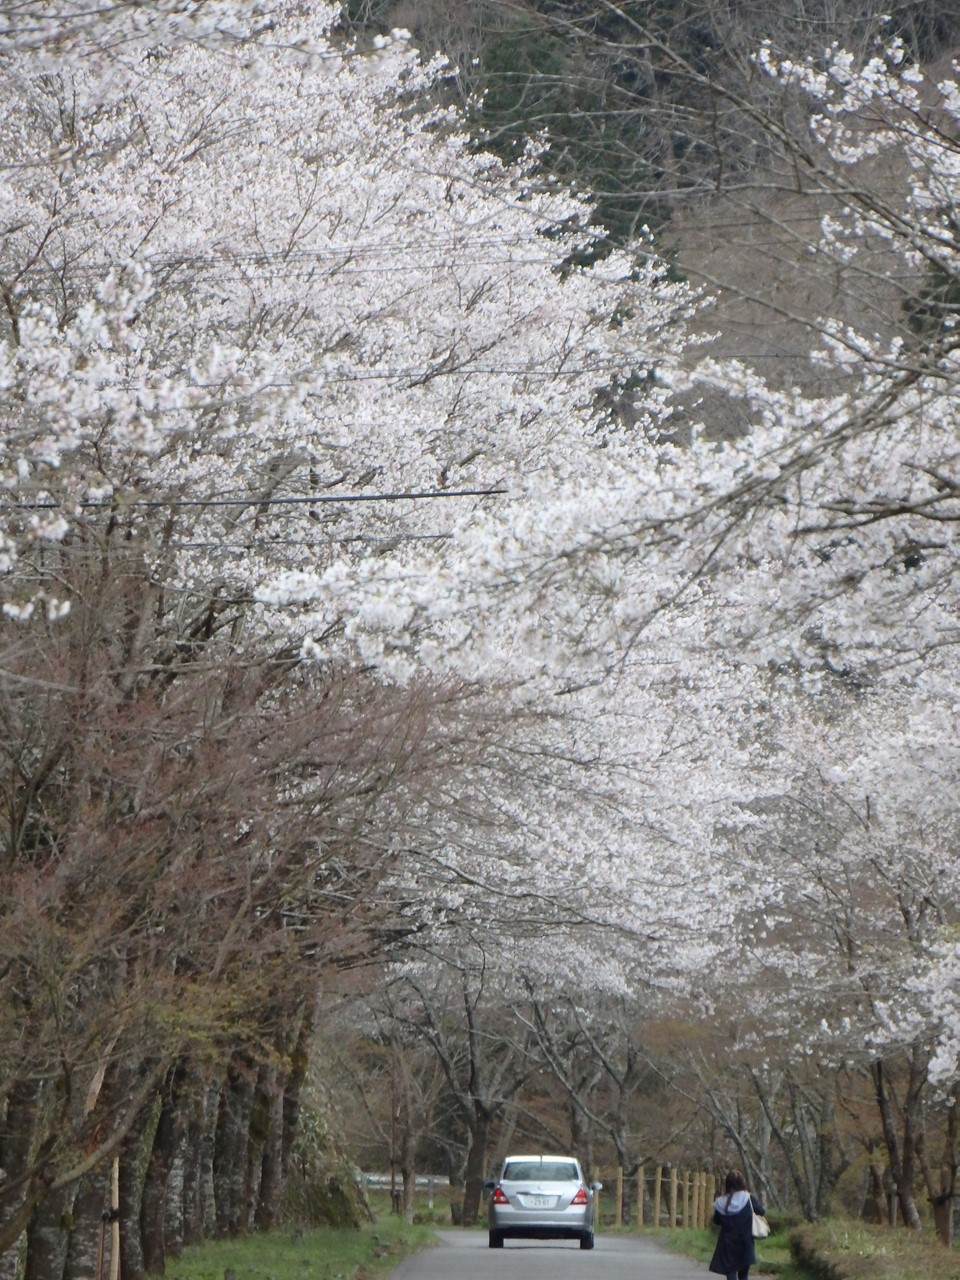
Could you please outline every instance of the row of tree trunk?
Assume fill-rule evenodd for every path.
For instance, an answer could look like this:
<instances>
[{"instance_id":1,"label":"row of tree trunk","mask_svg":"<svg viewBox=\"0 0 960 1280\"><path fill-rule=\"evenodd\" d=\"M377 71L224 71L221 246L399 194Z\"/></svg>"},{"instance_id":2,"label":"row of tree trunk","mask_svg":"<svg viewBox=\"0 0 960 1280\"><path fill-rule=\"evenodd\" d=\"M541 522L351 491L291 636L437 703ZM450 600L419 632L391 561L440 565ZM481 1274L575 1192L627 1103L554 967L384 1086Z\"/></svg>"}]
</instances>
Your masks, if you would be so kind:
<instances>
[{"instance_id":1,"label":"row of tree trunk","mask_svg":"<svg viewBox=\"0 0 960 1280\"><path fill-rule=\"evenodd\" d=\"M297 1023L266 1052L248 1047L236 1050L218 1069L184 1056L168 1067L131 1119L113 1155L104 1143L96 1163L75 1182L51 1188L37 1200L21 1234L0 1256L0 1280L101 1280L103 1224L111 1218L110 1181L114 1157L119 1159L119 1207L120 1274L127 1280L164 1272L168 1258L178 1256L185 1244L272 1227L281 1219L308 1060L312 1016L302 1009ZM0 1142L0 1158L8 1187L14 1186L17 1161L26 1169L30 1158L31 1115L42 1101L22 1085L7 1099ZM5 1205L0 1223L9 1224L24 1201Z\"/></svg>"}]
</instances>

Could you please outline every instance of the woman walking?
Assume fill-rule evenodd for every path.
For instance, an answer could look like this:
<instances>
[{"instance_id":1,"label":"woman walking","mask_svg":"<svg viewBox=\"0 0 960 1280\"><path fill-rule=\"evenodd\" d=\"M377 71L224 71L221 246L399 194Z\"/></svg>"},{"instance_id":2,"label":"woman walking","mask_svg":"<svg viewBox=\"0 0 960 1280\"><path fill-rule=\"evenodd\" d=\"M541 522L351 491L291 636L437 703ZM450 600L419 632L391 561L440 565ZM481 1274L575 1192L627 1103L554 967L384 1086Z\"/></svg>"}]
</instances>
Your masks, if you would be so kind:
<instances>
[{"instance_id":1,"label":"woman walking","mask_svg":"<svg viewBox=\"0 0 960 1280\"><path fill-rule=\"evenodd\" d=\"M723 1193L715 1199L713 1222L721 1229L709 1268L709 1272L724 1276L728 1280L748 1280L750 1265L755 1262L754 1238L752 1232L753 1214L764 1215L764 1206L748 1192L743 1174L737 1170L731 1170L726 1176Z\"/></svg>"}]
</instances>

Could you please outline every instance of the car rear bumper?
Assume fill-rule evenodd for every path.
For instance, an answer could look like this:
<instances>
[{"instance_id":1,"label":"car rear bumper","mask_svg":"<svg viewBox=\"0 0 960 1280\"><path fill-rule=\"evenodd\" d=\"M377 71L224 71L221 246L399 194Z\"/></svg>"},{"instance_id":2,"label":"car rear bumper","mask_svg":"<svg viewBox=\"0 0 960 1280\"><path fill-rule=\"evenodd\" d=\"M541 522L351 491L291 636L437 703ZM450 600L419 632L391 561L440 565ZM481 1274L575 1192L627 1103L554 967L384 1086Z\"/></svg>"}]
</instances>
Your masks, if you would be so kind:
<instances>
[{"instance_id":1,"label":"car rear bumper","mask_svg":"<svg viewBox=\"0 0 960 1280\"><path fill-rule=\"evenodd\" d=\"M506 1236L540 1238L554 1236L564 1238L575 1238L593 1229L592 1214L585 1214L579 1206L576 1210L563 1212L546 1216L535 1212L516 1209L500 1208L489 1216L489 1230L499 1232Z\"/></svg>"},{"instance_id":2,"label":"car rear bumper","mask_svg":"<svg viewBox=\"0 0 960 1280\"><path fill-rule=\"evenodd\" d=\"M512 1227L494 1227L492 1224L490 1230L498 1232L503 1238L550 1239L579 1239L586 1233L591 1231L590 1225L582 1224L578 1227L570 1226L543 1226L527 1225Z\"/></svg>"}]
</instances>

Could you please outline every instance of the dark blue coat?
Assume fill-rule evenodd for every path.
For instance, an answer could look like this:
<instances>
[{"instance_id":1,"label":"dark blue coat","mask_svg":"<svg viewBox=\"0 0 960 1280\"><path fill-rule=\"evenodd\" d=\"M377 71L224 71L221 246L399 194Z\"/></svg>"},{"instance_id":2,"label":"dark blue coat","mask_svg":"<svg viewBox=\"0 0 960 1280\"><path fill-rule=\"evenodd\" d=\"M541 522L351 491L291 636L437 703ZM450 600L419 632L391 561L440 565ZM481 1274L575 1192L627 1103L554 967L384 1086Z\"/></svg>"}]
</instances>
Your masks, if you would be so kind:
<instances>
[{"instance_id":1,"label":"dark blue coat","mask_svg":"<svg viewBox=\"0 0 960 1280\"><path fill-rule=\"evenodd\" d=\"M756 1261L752 1224L753 1213L764 1214L764 1206L755 1198L750 1195L749 1200L738 1212L729 1213L722 1211L728 1197L722 1196L716 1200L713 1222L721 1229L709 1268L711 1273L727 1276L746 1271Z\"/></svg>"}]
</instances>

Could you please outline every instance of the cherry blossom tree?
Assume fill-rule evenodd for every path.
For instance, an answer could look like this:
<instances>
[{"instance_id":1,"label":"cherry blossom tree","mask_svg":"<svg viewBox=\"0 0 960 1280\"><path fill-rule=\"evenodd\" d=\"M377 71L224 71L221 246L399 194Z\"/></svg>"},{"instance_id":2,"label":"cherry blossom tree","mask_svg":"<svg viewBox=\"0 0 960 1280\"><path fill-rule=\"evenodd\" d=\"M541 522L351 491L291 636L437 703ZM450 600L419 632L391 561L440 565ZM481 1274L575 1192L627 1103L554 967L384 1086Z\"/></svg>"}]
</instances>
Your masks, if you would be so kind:
<instances>
[{"instance_id":1,"label":"cherry blossom tree","mask_svg":"<svg viewBox=\"0 0 960 1280\"><path fill-rule=\"evenodd\" d=\"M919 1229L916 1201L921 1177L945 1224L954 1187L940 1185L933 1164L926 1164L922 1151L950 1131L948 1098L935 1096L931 1082L935 1024L917 1013L915 989L924 985L944 929L956 926L955 759L942 738L931 751L929 707L905 695L898 710L889 693L865 689L798 703L791 695L764 725L773 753L779 754L778 791L754 806L750 822L726 834L742 873L740 961L706 987L739 1028L737 1038L762 1101L767 1082L809 1060L828 1075L844 1071L870 1084L876 1140L884 1144L904 1223ZM789 760L797 771L788 786Z\"/></svg>"},{"instance_id":2,"label":"cherry blossom tree","mask_svg":"<svg viewBox=\"0 0 960 1280\"><path fill-rule=\"evenodd\" d=\"M189 1099L220 1097L215 1231L248 1226L262 1187L275 1206L277 1149L261 1137L279 1087L270 1073L297 1041L312 969L435 926L460 905L476 920L485 901L531 894L561 921L595 915L628 930L649 913L641 892L603 902L602 885L642 884L642 845L702 844L711 816L686 804L658 813L654 770L637 786L631 766L649 748L685 759L691 774L733 668L704 676L705 709L672 665L633 661L598 710L589 692L617 658L617 636L647 604L605 549L607 521L625 485L659 492L652 471L691 296L669 279L648 245L579 266L593 239L588 202L538 177L534 153L512 168L471 149L454 116L426 98L444 65L422 64L399 31L361 57L333 33L333 5L26 8L23 27L3 29L5 115L0 144L3 423L3 678L6 736L4 1044L30 1043L31 1058L4 1056L3 1244L10 1250L26 1226L53 1239L63 1206L97 1197L80 1179L123 1151L126 1273L162 1265L166 1244L155 1217L181 1196L165 1179L210 1133L183 1113ZM49 1253L68 1275L85 1273L81 1232ZM531 840L551 845L569 873L559 878L524 854ZM674 713L639 739L651 696ZM577 898L592 859L603 853L597 892ZM675 912L688 866L675 858ZM304 976L303 992L290 998L290 966ZM581 811L543 809L548 793ZM84 907L95 924L74 932Z\"/></svg>"},{"instance_id":3,"label":"cherry blossom tree","mask_svg":"<svg viewBox=\"0 0 960 1280\"><path fill-rule=\"evenodd\" d=\"M12 1055L3 1077L36 1136L8 1187L2 1241L13 1243L47 1190L69 1187L89 1167L75 1156L120 1096L130 1104L94 1154L146 1138L141 1115L163 1081L172 1100L184 1055L213 1050L241 1115L269 1105L263 1045L291 1042L304 1010L284 1005L278 966L347 962L380 947L401 966L411 943L453 965L467 1014L482 1007L492 974L548 978L561 956L614 998L635 984L629 951L641 939L650 981L687 987L736 935L754 977L773 974L777 1009L804 1054L868 1042L875 1074L901 1046L918 1072L949 1081L957 1015L944 990L951 963L955 663L953 586L957 90L879 57L862 65L835 49L822 69L758 53L757 71L816 103L809 137L777 136L806 183L836 206L820 226L816 252L845 270L877 242L915 284L905 333L877 333L826 313L818 326L823 382L784 388L690 340L698 297L670 279L649 238L599 256L590 202L544 177L534 147L513 166L478 151L433 95L448 66L420 59L401 30L361 54L336 30L332 4L35 8L21 32L3 26L0 149L4 713L8 724L7 904L8 1025L24 1033L23 991L68 991L72 1030L94 1027L108 1066L73 1039L84 1087L40 1125ZM472 1135L469 1214L475 1212L491 1124L526 1068L509 1055L510 1079L461 1090ZM905 1112L899 1134L884 1133L907 1219L915 1217L916 1129ZM866 160L895 148L910 167L902 199L880 198L852 177ZM71 875L113 911L84 953L71 943ZM460 1078L414 963L404 973L452 1085ZM719 444L706 412L716 394L741 405L743 432ZM62 1071L46 1020L34 1040L51 1109ZM226 982L250 980L249 1005L230 1011L243 1033L218 1038ZM244 1145L245 1186L226 1195L228 1230L267 1156ZM48 1153L68 1112L73 1149ZM143 983L128 1004L117 995L128 972ZM5 1150L21 1137L7 1102ZM328 935L335 908L347 931Z\"/></svg>"}]
</instances>

